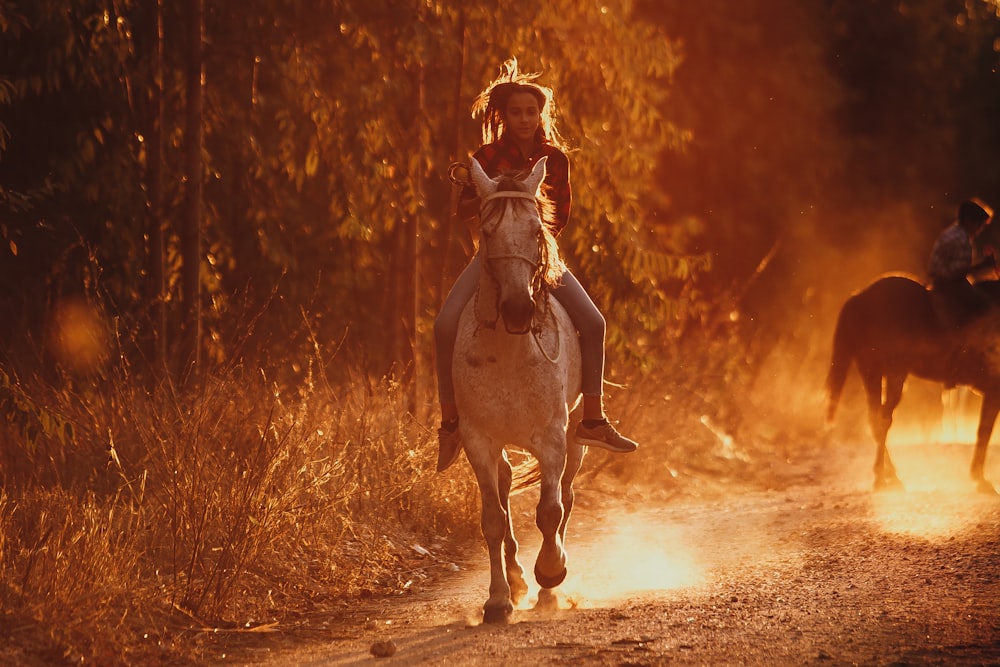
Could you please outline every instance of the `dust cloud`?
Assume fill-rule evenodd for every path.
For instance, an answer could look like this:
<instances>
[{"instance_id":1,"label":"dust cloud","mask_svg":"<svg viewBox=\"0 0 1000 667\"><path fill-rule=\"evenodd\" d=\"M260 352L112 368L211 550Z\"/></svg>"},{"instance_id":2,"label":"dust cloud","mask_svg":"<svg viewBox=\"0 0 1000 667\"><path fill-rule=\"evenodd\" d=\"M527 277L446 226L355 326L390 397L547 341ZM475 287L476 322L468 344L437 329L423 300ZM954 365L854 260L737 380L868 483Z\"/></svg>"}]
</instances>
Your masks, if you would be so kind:
<instances>
[{"instance_id":1,"label":"dust cloud","mask_svg":"<svg viewBox=\"0 0 1000 667\"><path fill-rule=\"evenodd\" d=\"M706 575L704 564L699 562L689 536L680 527L666 523L650 523L648 517L626 516L606 518L600 522L604 526L597 546L589 550L582 562L575 561L573 570L562 587L562 591L571 605L580 607L601 606L642 592L665 591L690 587L704 583Z\"/></svg>"},{"instance_id":2,"label":"dust cloud","mask_svg":"<svg viewBox=\"0 0 1000 667\"><path fill-rule=\"evenodd\" d=\"M718 511L710 504L683 505L679 507L651 505L630 511L617 506L600 510L592 506L576 511L570 523L566 545L568 556L568 577L558 589L561 609L587 609L612 607L633 599L706 590L721 573L733 568L764 565L768 563L798 561L797 549L776 535L768 513L780 507L787 499L754 497L750 502L763 510L747 514L739 508ZM523 538L519 557L529 570L538 548L537 530L528 521L530 511L520 513L519 539ZM538 587L528 575L529 595L518 607L523 610L532 609L537 599ZM520 496L521 503L531 502Z\"/></svg>"},{"instance_id":3,"label":"dust cloud","mask_svg":"<svg viewBox=\"0 0 1000 667\"><path fill-rule=\"evenodd\" d=\"M873 30L896 39L916 26L899 8L885 5L886 14L878 21L844 3L833 5L788 2L736 5L715 0L704 6L646 2L639 7L682 44L684 57L673 84L668 115L692 133L685 151L664 156L657 175L668 202L653 222L678 226L689 217L703 222L695 250L708 252L714 263L708 275L698 277L698 289L719 313L739 313L732 326L721 334L734 340L727 359L703 363L708 372L732 368L736 360L746 360L745 378L724 377L727 384L692 416L722 444L758 464L761 457L794 458L794 447L819 446L824 419L826 378L836 317L846 298L886 273L906 273L922 280L934 238L954 217L957 204L985 182L961 182L964 167L953 150L941 150L949 132L932 121L936 101L923 95L927 85L917 66L927 54L916 52L892 71L855 37ZM909 382L890 435L942 440L940 419L945 418L940 386ZM852 369L829 442L869 441L862 389ZM673 425L647 429L653 442ZM672 444L684 459L703 454ZM953 433L952 440L969 441L965 431Z\"/></svg>"}]
</instances>

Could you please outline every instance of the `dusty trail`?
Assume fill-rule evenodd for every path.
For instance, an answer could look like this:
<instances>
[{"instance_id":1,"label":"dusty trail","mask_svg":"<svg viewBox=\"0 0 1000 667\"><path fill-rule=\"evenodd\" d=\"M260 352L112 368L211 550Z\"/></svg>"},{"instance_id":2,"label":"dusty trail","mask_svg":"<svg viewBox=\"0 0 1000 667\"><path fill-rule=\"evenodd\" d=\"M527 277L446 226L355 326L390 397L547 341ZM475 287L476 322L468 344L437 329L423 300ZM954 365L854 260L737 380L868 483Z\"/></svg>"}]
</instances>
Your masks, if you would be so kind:
<instances>
[{"instance_id":1,"label":"dusty trail","mask_svg":"<svg viewBox=\"0 0 1000 667\"><path fill-rule=\"evenodd\" d=\"M708 498L687 498L656 507L635 499L613 503L584 489L570 531L570 575L562 589L562 610L544 613L523 605L508 626L483 626L478 621L488 582L485 554L473 552L458 572L443 574L436 585L407 597L367 602L327 629L322 640L307 646L274 645L241 655L246 662L317 667L383 663L397 665L679 665L802 665L1000 665L1000 498L976 494L964 475L972 448L953 445L907 445L893 448L906 493L870 493L870 448L858 446L835 464L820 451L807 452L778 475L788 482L773 490L735 493ZM533 501L527 494L514 498L523 541L522 562L530 572L537 531L531 526ZM374 643L391 641L396 649L393 657L375 658L370 651ZM1000 457L994 447L986 475L1000 484Z\"/></svg>"}]
</instances>

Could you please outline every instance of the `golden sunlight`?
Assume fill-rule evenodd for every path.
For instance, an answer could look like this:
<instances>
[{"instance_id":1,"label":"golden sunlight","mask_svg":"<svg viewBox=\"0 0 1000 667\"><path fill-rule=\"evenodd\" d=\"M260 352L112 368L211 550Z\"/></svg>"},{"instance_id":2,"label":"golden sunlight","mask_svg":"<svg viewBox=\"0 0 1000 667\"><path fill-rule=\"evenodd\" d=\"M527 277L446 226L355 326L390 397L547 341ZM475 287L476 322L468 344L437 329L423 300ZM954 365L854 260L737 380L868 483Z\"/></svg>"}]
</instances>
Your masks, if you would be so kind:
<instances>
[{"instance_id":1,"label":"golden sunlight","mask_svg":"<svg viewBox=\"0 0 1000 667\"><path fill-rule=\"evenodd\" d=\"M975 392L965 387L957 387L940 391L937 400L940 404L936 405L929 400L928 394L937 393L924 389L923 395L903 398L923 399L910 401L901 404L888 437L887 443L891 450L900 445L919 445L929 443L954 444L973 444L976 438L981 398Z\"/></svg>"},{"instance_id":2,"label":"golden sunlight","mask_svg":"<svg viewBox=\"0 0 1000 667\"><path fill-rule=\"evenodd\" d=\"M947 540L968 529L975 528L981 520L980 514L976 509L983 499L970 491L966 482L964 492L955 491L890 493L877 494L873 497L872 510L874 522L885 532L923 538L930 541ZM907 479L907 489L912 486Z\"/></svg>"},{"instance_id":3,"label":"golden sunlight","mask_svg":"<svg viewBox=\"0 0 1000 667\"><path fill-rule=\"evenodd\" d=\"M696 563L691 547L687 543L688 539L680 529L659 523L652 525L647 517L616 516L598 545L583 551L574 550L570 543L571 558L570 573L562 589L563 594L575 606L585 607L622 599L636 593L680 589L704 583L706 574Z\"/></svg>"},{"instance_id":4,"label":"golden sunlight","mask_svg":"<svg viewBox=\"0 0 1000 667\"><path fill-rule=\"evenodd\" d=\"M947 436L938 443L913 441L889 447L893 462L906 489L905 493L890 492L874 495L871 506L873 519L883 531L936 540L949 539L967 530L976 528L983 519L983 512L994 508L995 496L977 493L968 473L973 451L974 422L962 421L959 426L959 443ZM988 457L986 475L988 479L995 474L997 467Z\"/></svg>"}]
</instances>

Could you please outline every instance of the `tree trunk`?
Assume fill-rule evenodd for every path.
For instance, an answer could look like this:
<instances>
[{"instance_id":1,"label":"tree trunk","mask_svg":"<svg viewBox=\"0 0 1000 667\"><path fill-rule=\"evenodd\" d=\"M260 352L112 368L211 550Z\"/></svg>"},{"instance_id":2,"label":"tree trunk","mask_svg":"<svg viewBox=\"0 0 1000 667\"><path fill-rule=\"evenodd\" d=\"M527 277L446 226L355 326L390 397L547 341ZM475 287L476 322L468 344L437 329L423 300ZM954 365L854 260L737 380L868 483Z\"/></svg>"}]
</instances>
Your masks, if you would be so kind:
<instances>
[{"instance_id":1,"label":"tree trunk","mask_svg":"<svg viewBox=\"0 0 1000 667\"><path fill-rule=\"evenodd\" d=\"M412 236L410 232L412 221L411 216L403 216L394 224L388 243L388 253L390 257L388 283L384 311L389 315L388 319L389 325L386 339L385 372L401 378L411 370L412 355L409 343L412 324L410 320L412 301L409 290L412 283L412 270L410 265Z\"/></svg>"},{"instance_id":2,"label":"tree trunk","mask_svg":"<svg viewBox=\"0 0 1000 667\"><path fill-rule=\"evenodd\" d=\"M203 140L202 124L203 87L203 53L204 7L203 0L188 0L185 27L188 39L186 66L185 168L184 212L180 237L182 261L182 304L184 314L178 362L182 365L182 373L198 369L201 335L201 283L200 279L201 251L202 146Z\"/></svg>"},{"instance_id":3,"label":"tree trunk","mask_svg":"<svg viewBox=\"0 0 1000 667\"><path fill-rule=\"evenodd\" d=\"M422 227L427 226L421 223L426 214L426 201L427 187L425 171L422 167L415 177L421 202L413 216L410 243L412 313L410 317L409 342L410 361L412 365L412 380L409 384L407 400L410 414L418 414L418 400L421 395L421 380L427 376L429 369L425 355L420 353L423 349L420 323L423 317L423 289L421 289L421 264L422 246L421 239ZM415 116L413 130L417 139L416 144L421 154L428 154L430 149L425 140L426 134L420 125L426 117L426 69L422 62L418 65L417 80L417 112Z\"/></svg>"},{"instance_id":4,"label":"tree trunk","mask_svg":"<svg viewBox=\"0 0 1000 667\"><path fill-rule=\"evenodd\" d=\"M166 314L165 241L165 217L163 191L163 127L164 119L163 96L163 9L162 0L150 0L153 6L154 22L151 33L152 74L153 78L150 97L152 122L150 128L147 147L149 204L150 261L150 287L153 349L152 360L153 367L158 370L164 368L168 336Z\"/></svg>"},{"instance_id":5,"label":"tree trunk","mask_svg":"<svg viewBox=\"0 0 1000 667\"><path fill-rule=\"evenodd\" d=\"M466 246L461 238L455 239L456 233L461 234L455 214L461 187L450 184L451 192L448 203L449 209L438 231L438 247L441 254L440 269L436 285L438 297L438 304L442 304L452 282L460 272L464 265L456 267L456 253L454 248L456 241L463 250ZM450 138L449 154L452 160L463 161L469 157L458 153L461 147L461 131L463 124L460 120L469 107L468 102L462 98L464 74L468 48L467 39L466 13L463 7L460 11L459 24L456 31L458 40L461 47L458 51L458 60L455 70L455 82L452 101L453 111L454 134Z\"/></svg>"}]
</instances>

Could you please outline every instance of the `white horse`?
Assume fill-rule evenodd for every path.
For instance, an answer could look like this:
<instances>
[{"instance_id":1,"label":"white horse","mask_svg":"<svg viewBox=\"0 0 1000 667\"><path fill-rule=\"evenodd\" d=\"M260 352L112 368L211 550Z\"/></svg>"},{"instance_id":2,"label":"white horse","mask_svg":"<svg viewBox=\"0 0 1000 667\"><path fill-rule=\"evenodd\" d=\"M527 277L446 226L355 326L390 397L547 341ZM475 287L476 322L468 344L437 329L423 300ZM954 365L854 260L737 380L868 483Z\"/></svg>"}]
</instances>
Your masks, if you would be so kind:
<instances>
[{"instance_id":1,"label":"white horse","mask_svg":"<svg viewBox=\"0 0 1000 667\"><path fill-rule=\"evenodd\" d=\"M567 435L569 416L581 393L581 357L578 336L566 311L548 290L564 269L553 237L541 217L543 202L538 190L546 171L543 157L523 181L508 177L489 178L475 159L471 160L471 178L481 199L480 226L484 266L477 293L461 314L455 350L453 373L465 452L477 478L482 498L482 531L488 547L491 572L489 597L484 606L485 622L505 622L528 590L518 558L509 505L513 471L504 447L517 446L536 457L540 479L540 493L535 520L543 539L533 570L540 589L538 606L557 606L554 589L566 578L565 531L574 500L572 481L581 466L585 449Z\"/></svg>"}]
</instances>

